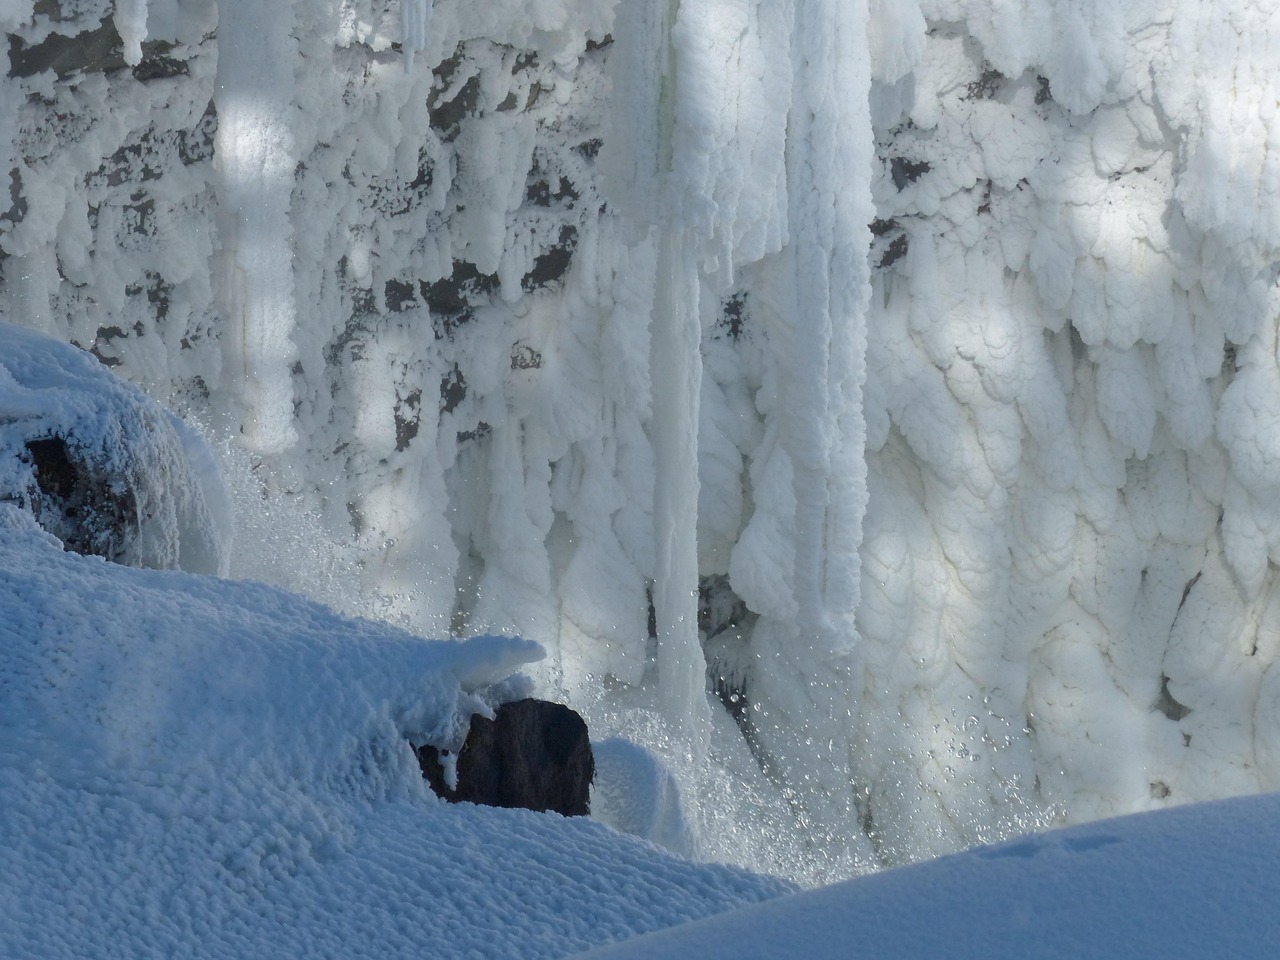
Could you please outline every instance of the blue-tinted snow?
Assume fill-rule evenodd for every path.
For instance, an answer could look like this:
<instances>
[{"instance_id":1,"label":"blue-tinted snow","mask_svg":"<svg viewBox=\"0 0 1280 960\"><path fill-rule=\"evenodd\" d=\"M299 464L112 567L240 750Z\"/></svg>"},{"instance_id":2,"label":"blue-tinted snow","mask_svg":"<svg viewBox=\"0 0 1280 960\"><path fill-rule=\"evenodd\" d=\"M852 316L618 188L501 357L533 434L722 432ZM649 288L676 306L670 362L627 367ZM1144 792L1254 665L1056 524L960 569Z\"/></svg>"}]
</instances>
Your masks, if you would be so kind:
<instances>
[{"instance_id":1,"label":"blue-tinted snow","mask_svg":"<svg viewBox=\"0 0 1280 960\"><path fill-rule=\"evenodd\" d=\"M788 885L732 869L691 864L587 819L442 803L425 789L407 738L448 741L471 713L520 687L509 675L542 652L531 642L502 638L432 643L384 625L352 620L278 589L166 571L137 570L65 553L12 505L0 505L0 955L7 958L274 957L553 957L779 894Z\"/></svg>"},{"instance_id":2,"label":"blue-tinted snow","mask_svg":"<svg viewBox=\"0 0 1280 960\"><path fill-rule=\"evenodd\" d=\"M602 960L670 960L691 957L708 960L891 958L895 960L1077 960L1088 957L1132 960L1215 957L1254 960L1274 957L1280 940L1280 917L1274 906L1280 896L1280 874L1274 867L1280 847L1280 797L1271 795L1223 801L1125 817L1033 836L778 899L584 954Z\"/></svg>"}]
</instances>

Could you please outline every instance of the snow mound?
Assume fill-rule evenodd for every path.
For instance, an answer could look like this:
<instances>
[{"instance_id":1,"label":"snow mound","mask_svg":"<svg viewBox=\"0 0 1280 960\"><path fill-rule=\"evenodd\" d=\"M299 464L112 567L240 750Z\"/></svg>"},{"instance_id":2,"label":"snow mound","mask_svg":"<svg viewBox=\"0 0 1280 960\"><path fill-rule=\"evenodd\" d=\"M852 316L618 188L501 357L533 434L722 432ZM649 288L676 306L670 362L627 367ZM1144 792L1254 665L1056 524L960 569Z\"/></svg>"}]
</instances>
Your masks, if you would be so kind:
<instances>
[{"instance_id":1,"label":"snow mound","mask_svg":"<svg viewBox=\"0 0 1280 960\"><path fill-rule=\"evenodd\" d=\"M678 782L674 774L649 749L620 737L612 737L594 744L595 773L591 802L592 815L595 819L623 832L644 838L675 853L691 855L693 851L692 835L682 807Z\"/></svg>"},{"instance_id":2,"label":"snow mound","mask_svg":"<svg viewBox=\"0 0 1280 960\"><path fill-rule=\"evenodd\" d=\"M727 868L695 866L589 820L443 803L425 787L409 741L446 743L459 736L470 715L522 691L516 669L542 655L531 641L496 637L430 642L391 627L347 618L275 588L168 571L138 570L64 552L17 507L0 503L0 870L0 957L75 957L552 957L779 894L787 885Z\"/></svg>"},{"instance_id":3,"label":"snow mound","mask_svg":"<svg viewBox=\"0 0 1280 960\"><path fill-rule=\"evenodd\" d=\"M96 522L86 515L97 511L99 529L84 535L93 542L77 552L92 552L132 566L226 574L231 536L229 507L212 452L192 429L146 396L141 390L113 375L90 354L41 334L0 321L0 499L12 498L33 511L47 530L67 540ZM31 443L54 442L78 475L77 483L99 487L89 502L64 505L50 499L31 452ZM79 514L69 522L63 514Z\"/></svg>"},{"instance_id":4,"label":"snow mound","mask_svg":"<svg viewBox=\"0 0 1280 960\"><path fill-rule=\"evenodd\" d=\"M851 956L964 960L1044 960L1101 956L1159 960L1169 957L1272 957L1280 937L1280 919L1273 908L1280 886L1273 855L1280 841L1280 796L1273 795L1202 804L1131 816L1033 836L805 892L588 952L581 957L615 960L697 957L704 960L804 957L808 960L842 960Z\"/></svg>"}]
</instances>

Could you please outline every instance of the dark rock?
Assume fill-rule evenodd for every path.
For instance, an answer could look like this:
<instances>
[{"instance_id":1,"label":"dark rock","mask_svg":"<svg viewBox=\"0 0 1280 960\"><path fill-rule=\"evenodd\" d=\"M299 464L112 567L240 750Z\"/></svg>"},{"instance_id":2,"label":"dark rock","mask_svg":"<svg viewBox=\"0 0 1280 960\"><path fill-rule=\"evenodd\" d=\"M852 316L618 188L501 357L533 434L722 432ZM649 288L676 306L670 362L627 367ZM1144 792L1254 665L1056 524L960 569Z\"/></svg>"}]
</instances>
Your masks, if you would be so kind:
<instances>
[{"instance_id":1,"label":"dark rock","mask_svg":"<svg viewBox=\"0 0 1280 960\"><path fill-rule=\"evenodd\" d=\"M1176 722L1183 719L1193 712L1191 708L1180 702L1173 696L1169 688L1170 678L1166 675L1162 675L1162 682L1155 708L1169 719Z\"/></svg>"},{"instance_id":2,"label":"dark rock","mask_svg":"<svg viewBox=\"0 0 1280 960\"><path fill-rule=\"evenodd\" d=\"M95 468L72 449L61 436L49 436L27 440L24 448L34 468L37 489L31 499L32 511L43 528L59 538L68 551L119 562L138 534L139 520L135 501L115 478Z\"/></svg>"},{"instance_id":3,"label":"dark rock","mask_svg":"<svg viewBox=\"0 0 1280 960\"><path fill-rule=\"evenodd\" d=\"M29 46L16 36L10 35L10 78L29 77L51 69L62 80L78 73L109 73L127 68L122 42L112 20L109 16L92 29L81 30L70 37L55 31L40 43ZM163 41L149 40L143 44L143 60L133 70L134 77L141 81L184 75L188 72L187 64L166 55L174 49L174 44Z\"/></svg>"},{"instance_id":4,"label":"dark rock","mask_svg":"<svg viewBox=\"0 0 1280 960\"><path fill-rule=\"evenodd\" d=\"M457 364L454 364L452 368L441 380L440 393L440 410L442 414L453 413L467 397L467 386L465 378Z\"/></svg>"},{"instance_id":5,"label":"dark rock","mask_svg":"<svg viewBox=\"0 0 1280 960\"><path fill-rule=\"evenodd\" d=\"M907 236L903 233L894 238L888 245L878 264L879 268L887 268L905 256L909 248L909 242Z\"/></svg>"},{"instance_id":6,"label":"dark rock","mask_svg":"<svg viewBox=\"0 0 1280 960\"><path fill-rule=\"evenodd\" d=\"M561 280L570 267L577 240L577 229L571 225L564 225L561 229L558 242L550 247L535 258L531 271L522 278L522 288L527 292L544 289Z\"/></svg>"},{"instance_id":7,"label":"dark rock","mask_svg":"<svg viewBox=\"0 0 1280 960\"><path fill-rule=\"evenodd\" d=\"M473 714L469 733L457 758L457 790L446 785L441 751L429 744L418 749L419 764L434 792L452 802L469 802L508 808L524 808L542 812L553 811L569 817L589 814L589 791L595 770L587 726L578 713L561 704L527 698L497 707L493 721Z\"/></svg>"},{"instance_id":8,"label":"dark rock","mask_svg":"<svg viewBox=\"0 0 1280 960\"><path fill-rule=\"evenodd\" d=\"M707 677L711 689L735 721L750 746L757 741L752 723L748 696L755 660L748 640L758 618L732 588L727 575L700 576L699 592L698 629L703 639L703 651L707 666Z\"/></svg>"},{"instance_id":9,"label":"dark rock","mask_svg":"<svg viewBox=\"0 0 1280 960\"><path fill-rule=\"evenodd\" d=\"M1005 81L1005 76L988 64L984 64L985 69L979 78L968 85L966 99L972 99L988 100L994 98Z\"/></svg>"},{"instance_id":10,"label":"dark rock","mask_svg":"<svg viewBox=\"0 0 1280 960\"><path fill-rule=\"evenodd\" d=\"M1045 76L1041 75L1037 77L1037 90L1034 99L1035 105L1041 105L1052 100L1052 96L1050 82Z\"/></svg>"},{"instance_id":11,"label":"dark rock","mask_svg":"<svg viewBox=\"0 0 1280 960\"><path fill-rule=\"evenodd\" d=\"M891 179L898 191L904 190L909 184L914 182L931 169L931 165L926 160L913 160L899 156L890 159L890 169Z\"/></svg>"},{"instance_id":12,"label":"dark rock","mask_svg":"<svg viewBox=\"0 0 1280 960\"><path fill-rule=\"evenodd\" d=\"M414 389L402 397L397 390L395 407L393 412L396 432L396 451L401 452L406 450L414 438L419 434L420 426L421 390Z\"/></svg>"},{"instance_id":13,"label":"dark rock","mask_svg":"<svg viewBox=\"0 0 1280 960\"><path fill-rule=\"evenodd\" d=\"M452 336L453 332L473 318L473 308L488 301L500 286L497 275L481 274L473 264L465 261L454 261L451 275L428 284L424 281L419 282L420 297L428 304L436 339L442 339Z\"/></svg>"}]
</instances>

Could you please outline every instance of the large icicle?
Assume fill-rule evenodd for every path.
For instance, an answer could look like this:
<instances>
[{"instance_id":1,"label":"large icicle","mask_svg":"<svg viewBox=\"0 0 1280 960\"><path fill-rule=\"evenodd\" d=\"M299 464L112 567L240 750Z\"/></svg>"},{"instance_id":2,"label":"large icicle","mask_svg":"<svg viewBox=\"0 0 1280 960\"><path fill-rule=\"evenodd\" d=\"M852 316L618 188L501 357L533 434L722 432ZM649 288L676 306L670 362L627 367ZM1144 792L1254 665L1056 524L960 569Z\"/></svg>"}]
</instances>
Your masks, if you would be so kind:
<instances>
[{"instance_id":1,"label":"large icicle","mask_svg":"<svg viewBox=\"0 0 1280 960\"><path fill-rule=\"evenodd\" d=\"M671 32L679 18L680 0L671 0L664 40L667 55L658 107L658 157L662 196L655 304L651 327L651 378L653 385L653 429L655 468L654 520L656 543L654 605L658 642L659 681L668 722L687 736L695 754L703 750L708 724L705 690L705 664L697 629L698 564L697 559L698 449L699 400L702 374L698 266L681 219L679 180L674 165L678 150L676 112L680 91L676 52L671 46Z\"/></svg>"},{"instance_id":2,"label":"large icicle","mask_svg":"<svg viewBox=\"0 0 1280 960\"><path fill-rule=\"evenodd\" d=\"M689 234L682 155L687 153L687 131L680 127L681 100L689 94L682 88L672 31L683 14L679 0L668 3L636 4L619 8L614 27L618 45L611 67L615 90L627 92L615 114L621 121L606 142L604 161L611 199L632 222L656 237L658 248L650 344L650 369L653 397L652 439L655 465L654 526L656 552L653 597L658 646L659 685L664 715L693 751L702 751L707 728L704 661L697 630L697 589L698 409L701 379L698 249Z\"/></svg>"},{"instance_id":3,"label":"large icicle","mask_svg":"<svg viewBox=\"0 0 1280 960\"><path fill-rule=\"evenodd\" d=\"M123 42L125 61L133 67L141 63L142 55L141 47L147 36L148 0L116 0L113 18L114 25Z\"/></svg>"},{"instance_id":4,"label":"large icicle","mask_svg":"<svg viewBox=\"0 0 1280 960\"><path fill-rule=\"evenodd\" d=\"M293 4L265 4L252 0L219 0L218 59L214 99L218 117L214 162L219 203L220 269L218 304L227 324L222 339L227 367L225 387L231 391L245 442L260 453L277 453L295 442L292 371L296 356L292 226L290 210L296 160L291 119L294 113L294 68L297 44L292 35Z\"/></svg>"},{"instance_id":5,"label":"large icicle","mask_svg":"<svg viewBox=\"0 0 1280 960\"><path fill-rule=\"evenodd\" d=\"M756 513L735 550L730 573L736 589L762 613L751 642L758 661L751 698L762 706L757 722L761 743L792 790L824 857L862 859L870 851L859 845L850 746L856 730L856 693L862 684L854 616L859 596L861 525L867 497L861 398L866 341L868 223L874 218L870 192L873 140L866 106L870 84L864 4L831 0L799 0L792 38L793 94L787 141L788 239L783 251L762 265L757 292L779 385L767 417L769 436L754 467ZM784 592L760 571L783 568L789 592Z\"/></svg>"},{"instance_id":6,"label":"large icicle","mask_svg":"<svg viewBox=\"0 0 1280 960\"><path fill-rule=\"evenodd\" d=\"M697 527L699 398L702 372L698 302L699 273L682 228L664 229L660 243L657 285L651 333L655 475L654 521L657 544L654 602L658 641L659 678L665 712L673 726L688 733L696 749L706 728L705 665L697 630L698 600Z\"/></svg>"}]
</instances>

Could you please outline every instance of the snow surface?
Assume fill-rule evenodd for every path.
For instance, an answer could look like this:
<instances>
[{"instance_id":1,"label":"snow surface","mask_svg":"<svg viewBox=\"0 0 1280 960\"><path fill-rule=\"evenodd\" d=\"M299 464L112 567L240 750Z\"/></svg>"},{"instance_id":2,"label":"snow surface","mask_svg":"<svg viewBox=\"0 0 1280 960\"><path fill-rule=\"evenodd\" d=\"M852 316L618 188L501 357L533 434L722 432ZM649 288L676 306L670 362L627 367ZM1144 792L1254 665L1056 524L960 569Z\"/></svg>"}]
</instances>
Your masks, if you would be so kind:
<instances>
[{"instance_id":1,"label":"snow surface","mask_svg":"<svg viewBox=\"0 0 1280 960\"><path fill-rule=\"evenodd\" d=\"M282 558L242 541L234 566L429 634L518 633L550 654L532 673L538 689L586 709L594 729L644 740L680 780L697 851L821 881L1053 825L1280 787L1280 445L1277 51L1280 11L1260 0L865 0L684 0L670 5L583 0L323 0L270 3L101 2L0 5L18 51L117 23L125 69L47 70L0 83L0 150L12 204L0 213L0 294L6 319L80 344L211 433L227 467L242 526L293 550ZM679 369L660 364L659 319L682 319ZM738 709L688 723L707 679ZM662 413L674 386L690 389L681 424ZM659 560L676 536L680 562Z\"/></svg>"},{"instance_id":2,"label":"snow surface","mask_svg":"<svg viewBox=\"0 0 1280 960\"><path fill-rule=\"evenodd\" d=\"M512 671L542 655L533 642L493 637L432 643L385 625L349 619L276 588L163 571L143 571L69 554L12 504L0 504L0 954L8 958L139 957L552 957L778 894L790 885L729 868L697 865L584 818L446 804L427 789L409 741L456 745L471 716L528 687Z\"/></svg>"},{"instance_id":3,"label":"snow surface","mask_svg":"<svg viewBox=\"0 0 1280 960\"><path fill-rule=\"evenodd\" d=\"M1271 794L1114 819L1025 838L784 897L580 954L581 958L656 960L696 957L700 960L767 960L780 957L833 960L857 956L911 960L1049 960L1088 957L1122 957L1140 960L1174 957L1226 957L1254 960L1275 956L1280 924L1273 907L1280 888L1273 860L1280 843L1280 798Z\"/></svg>"}]
</instances>

